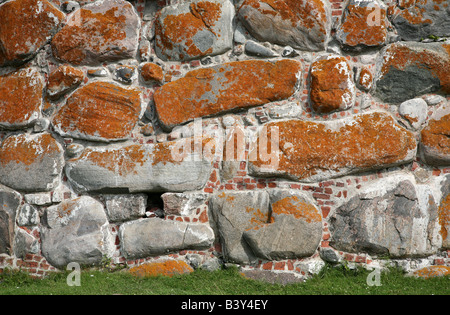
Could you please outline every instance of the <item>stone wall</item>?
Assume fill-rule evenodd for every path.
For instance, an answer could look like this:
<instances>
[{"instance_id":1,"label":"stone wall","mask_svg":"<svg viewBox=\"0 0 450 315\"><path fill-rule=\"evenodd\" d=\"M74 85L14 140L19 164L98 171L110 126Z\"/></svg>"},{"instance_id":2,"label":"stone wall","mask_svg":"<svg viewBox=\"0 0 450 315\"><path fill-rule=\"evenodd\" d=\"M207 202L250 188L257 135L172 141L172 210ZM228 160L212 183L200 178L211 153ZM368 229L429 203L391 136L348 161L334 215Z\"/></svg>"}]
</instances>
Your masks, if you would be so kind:
<instances>
[{"instance_id":1,"label":"stone wall","mask_svg":"<svg viewBox=\"0 0 450 315\"><path fill-rule=\"evenodd\" d=\"M135 0L62 1L58 0L0 0L0 268L21 268L38 277L65 268L71 261L84 265L137 266L151 261L184 260L193 266L213 269L223 263L236 263L249 272L261 271L301 278L315 272L327 262L334 263L345 261L378 268L389 261L411 270L431 265L450 265L448 232L450 204L450 42L450 9L448 1L430 0L351 0L345 3L340 0Z\"/></svg>"}]
</instances>

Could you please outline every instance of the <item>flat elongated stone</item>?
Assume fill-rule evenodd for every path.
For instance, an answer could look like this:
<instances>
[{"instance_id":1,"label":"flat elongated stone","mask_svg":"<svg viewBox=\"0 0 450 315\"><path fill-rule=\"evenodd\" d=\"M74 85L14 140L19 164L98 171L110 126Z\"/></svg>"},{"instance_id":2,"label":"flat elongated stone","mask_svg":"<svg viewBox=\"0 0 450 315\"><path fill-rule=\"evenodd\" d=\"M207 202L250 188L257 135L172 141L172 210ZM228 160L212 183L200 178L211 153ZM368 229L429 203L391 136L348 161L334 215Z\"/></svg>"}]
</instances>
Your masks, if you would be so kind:
<instances>
[{"instance_id":1,"label":"flat elongated stone","mask_svg":"<svg viewBox=\"0 0 450 315\"><path fill-rule=\"evenodd\" d=\"M331 24L331 12L328 1L314 0L246 0L237 2L238 14L239 18L252 35L261 41L266 41L282 45L286 45L303 50L314 51L324 50L329 36Z\"/></svg>"},{"instance_id":2,"label":"flat elongated stone","mask_svg":"<svg viewBox=\"0 0 450 315\"><path fill-rule=\"evenodd\" d=\"M0 182L9 187L22 191L28 191L32 192L39 191L48 191L52 190L58 186L60 182L60 176L64 165L63 150L62 146L55 140L51 134L45 133L31 135L23 134L10 136L4 140L0 148Z\"/></svg>"},{"instance_id":3,"label":"flat elongated stone","mask_svg":"<svg viewBox=\"0 0 450 315\"><path fill-rule=\"evenodd\" d=\"M33 68L25 68L7 75L0 76L0 128L13 129L18 129L30 126L33 122L41 116L42 98L42 93L44 86L43 78L37 70Z\"/></svg>"},{"instance_id":4,"label":"flat elongated stone","mask_svg":"<svg viewBox=\"0 0 450 315\"><path fill-rule=\"evenodd\" d=\"M188 60L203 57L209 55L215 55L223 53L232 48L233 38L233 29L234 7L231 1L227 0L196 0L179 4L175 6L167 6L158 12L155 23L155 51L159 58L171 61Z\"/></svg>"},{"instance_id":5,"label":"flat elongated stone","mask_svg":"<svg viewBox=\"0 0 450 315\"><path fill-rule=\"evenodd\" d=\"M402 42L389 45L380 52L380 56L377 62L377 71L375 77L376 95L384 101L395 103L399 103L427 93L436 92L450 93L450 69L448 65L450 62L450 44L434 43Z\"/></svg>"},{"instance_id":6,"label":"flat elongated stone","mask_svg":"<svg viewBox=\"0 0 450 315\"><path fill-rule=\"evenodd\" d=\"M46 43L52 37L63 20L65 15L52 4L45 0L15 0L6 2L0 5L0 19L1 23L0 28L0 65L19 64L23 63L34 57L37 51L43 47Z\"/></svg>"},{"instance_id":7,"label":"flat elongated stone","mask_svg":"<svg viewBox=\"0 0 450 315\"><path fill-rule=\"evenodd\" d=\"M55 116L52 122L57 132L64 136L97 141L110 141L127 139L130 135L138 120L141 115L142 110L141 105L140 91L136 88L125 89L115 84L97 81L84 86L75 91L67 100L66 104L61 108Z\"/></svg>"},{"instance_id":8,"label":"flat elongated stone","mask_svg":"<svg viewBox=\"0 0 450 315\"><path fill-rule=\"evenodd\" d=\"M413 133L399 126L390 114L383 112L371 112L340 120L323 122L318 122L291 120L269 123L258 135L258 143L253 147L249 157L249 172L255 176L268 176L285 177L299 181L314 182L358 172L379 169L410 162L415 156L417 146ZM262 147L264 140L268 142L267 146Z\"/></svg>"},{"instance_id":9,"label":"flat elongated stone","mask_svg":"<svg viewBox=\"0 0 450 315\"><path fill-rule=\"evenodd\" d=\"M63 61L78 65L84 64L91 65L95 65L105 61L116 61L121 59L134 57L138 47L138 41L140 26L140 20L136 12L133 7L129 2L121 0L101 0L94 3L87 4L72 13L68 18L64 26L54 37L51 43L54 56Z\"/></svg>"},{"instance_id":10,"label":"flat elongated stone","mask_svg":"<svg viewBox=\"0 0 450 315\"><path fill-rule=\"evenodd\" d=\"M188 150L194 142L191 138L176 141L153 144L112 145L105 147L87 147L80 156L67 161L65 170L69 180L79 191L126 192L165 191L180 192L201 189L209 178L212 167L212 159L206 155L207 151L215 152L215 142L211 139L204 139L199 145L204 148L202 153L183 151L183 147Z\"/></svg>"},{"instance_id":11,"label":"flat elongated stone","mask_svg":"<svg viewBox=\"0 0 450 315\"><path fill-rule=\"evenodd\" d=\"M170 129L179 124L198 118L250 107L288 98L296 91L302 68L300 62L293 60L284 60L273 62L258 60L243 61L227 63L209 68L198 69L187 73L185 77L164 85L154 95L155 105L159 120L165 128Z\"/></svg>"},{"instance_id":12,"label":"flat elongated stone","mask_svg":"<svg viewBox=\"0 0 450 315\"><path fill-rule=\"evenodd\" d=\"M22 197L19 193L7 187L0 185L0 254L5 254L12 255L13 251L13 243L15 232L15 220L17 212L18 212L22 202Z\"/></svg>"}]
</instances>

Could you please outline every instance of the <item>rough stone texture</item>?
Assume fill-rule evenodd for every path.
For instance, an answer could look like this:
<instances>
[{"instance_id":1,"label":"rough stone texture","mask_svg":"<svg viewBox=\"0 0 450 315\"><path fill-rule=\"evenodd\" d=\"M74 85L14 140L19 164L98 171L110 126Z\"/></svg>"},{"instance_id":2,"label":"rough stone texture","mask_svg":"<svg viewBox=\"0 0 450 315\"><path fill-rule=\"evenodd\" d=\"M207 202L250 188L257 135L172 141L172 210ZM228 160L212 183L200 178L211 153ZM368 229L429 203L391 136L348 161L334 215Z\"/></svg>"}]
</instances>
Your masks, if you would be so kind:
<instances>
[{"instance_id":1,"label":"rough stone texture","mask_svg":"<svg viewBox=\"0 0 450 315\"><path fill-rule=\"evenodd\" d=\"M124 256L130 259L135 259L161 255L181 250L196 249L205 249L210 247L214 240L214 232L208 225L165 220L157 218L148 218L127 222L121 225L119 231L119 236L121 243L121 250Z\"/></svg>"},{"instance_id":2,"label":"rough stone texture","mask_svg":"<svg viewBox=\"0 0 450 315\"><path fill-rule=\"evenodd\" d=\"M163 200L164 207L164 211L166 215L186 215L186 216L194 214L196 210L200 207L205 205L209 198L209 195L204 193L189 192L181 193L176 193L168 192L161 195L161 199Z\"/></svg>"},{"instance_id":3,"label":"rough stone texture","mask_svg":"<svg viewBox=\"0 0 450 315\"><path fill-rule=\"evenodd\" d=\"M419 278L428 279L434 277L441 277L450 276L450 267L448 266L428 266L430 267L425 267L415 271L410 274L410 276L418 277Z\"/></svg>"},{"instance_id":4,"label":"rough stone texture","mask_svg":"<svg viewBox=\"0 0 450 315\"><path fill-rule=\"evenodd\" d=\"M105 201L105 207L106 213L110 222L122 222L140 218L144 217L145 215L147 200L147 195L143 194L128 194L124 195L104 195L103 197Z\"/></svg>"},{"instance_id":5,"label":"rough stone texture","mask_svg":"<svg viewBox=\"0 0 450 315\"><path fill-rule=\"evenodd\" d=\"M435 117L429 120L427 125L421 132L421 138L420 147L422 156L428 165L450 165L450 107L442 117Z\"/></svg>"},{"instance_id":6,"label":"rough stone texture","mask_svg":"<svg viewBox=\"0 0 450 315\"><path fill-rule=\"evenodd\" d=\"M384 101L395 103L399 103L427 93L436 92L450 93L450 68L447 66L450 62L450 44L432 43L401 42L389 45L380 52L380 56L377 62L377 72L375 76L376 95Z\"/></svg>"},{"instance_id":7,"label":"rough stone texture","mask_svg":"<svg viewBox=\"0 0 450 315\"><path fill-rule=\"evenodd\" d=\"M17 192L4 186L0 185L0 254L6 254L11 255L13 252L13 243L15 232L15 222L16 214L19 210L22 200L21 194Z\"/></svg>"},{"instance_id":8,"label":"rough stone texture","mask_svg":"<svg viewBox=\"0 0 450 315\"><path fill-rule=\"evenodd\" d=\"M356 82L359 89L360 89L367 92L370 91L373 85L373 74L371 70L367 67L362 67L361 72L360 70L358 81Z\"/></svg>"},{"instance_id":9,"label":"rough stone texture","mask_svg":"<svg viewBox=\"0 0 450 315\"><path fill-rule=\"evenodd\" d=\"M142 64L140 75L141 73L141 76L145 82L153 82L162 83L164 80L164 73L162 68L158 65L154 63L149 62Z\"/></svg>"},{"instance_id":10,"label":"rough stone texture","mask_svg":"<svg viewBox=\"0 0 450 315\"><path fill-rule=\"evenodd\" d=\"M190 273L194 271L187 263L181 260L169 260L161 262L153 262L134 267L129 270L130 273L135 276L141 278L164 276L170 277L183 274Z\"/></svg>"},{"instance_id":11,"label":"rough stone texture","mask_svg":"<svg viewBox=\"0 0 450 315\"><path fill-rule=\"evenodd\" d=\"M284 177L299 181L312 182L364 171L379 169L410 162L414 158L416 150L416 142L412 133L396 124L392 116L384 112L371 112L339 120L320 122L295 120L291 120L269 123L259 132L258 139L249 156L249 170L252 175L259 176ZM267 148L263 147L264 139L268 141ZM266 151L269 155L270 159L265 155Z\"/></svg>"},{"instance_id":12,"label":"rough stone texture","mask_svg":"<svg viewBox=\"0 0 450 315\"><path fill-rule=\"evenodd\" d=\"M443 240L442 243L442 247L446 249L450 249L450 239L449 235L450 227L450 176L446 176L445 180L443 182L441 190L442 194L442 197L439 208L439 222L441 227L440 234Z\"/></svg>"},{"instance_id":13,"label":"rough stone texture","mask_svg":"<svg viewBox=\"0 0 450 315\"><path fill-rule=\"evenodd\" d=\"M66 164L66 173L69 180L75 187L81 191L124 192L164 191L181 192L200 189L204 186L210 175L212 163L206 154L210 149L214 152L215 141L211 139L203 139L203 155L194 151L190 153L187 149L183 154L177 155L178 150L184 148L190 148L195 141L191 138L154 144L111 145L105 148L99 147L87 147L79 157L68 160Z\"/></svg>"},{"instance_id":14,"label":"rough stone texture","mask_svg":"<svg viewBox=\"0 0 450 315\"><path fill-rule=\"evenodd\" d=\"M66 104L61 108L53 119L52 123L56 131L62 135L77 138L98 141L106 141L123 140L129 138L142 113L140 91L136 88L132 88L126 89L113 83L97 81L86 85L76 90L67 100Z\"/></svg>"},{"instance_id":15,"label":"rough stone texture","mask_svg":"<svg viewBox=\"0 0 450 315\"><path fill-rule=\"evenodd\" d=\"M16 234L14 240L14 254L16 257L24 259L27 254L38 254L40 249L39 240L35 236L30 234L25 230L20 228L16 230Z\"/></svg>"},{"instance_id":16,"label":"rough stone texture","mask_svg":"<svg viewBox=\"0 0 450 315\"><path fill-rule=\"evenodd\" d=\"M61 65L56 69L49 74L47 88L47 93L51 99L55 99L72 90L82 83L82 82L85 77L83 70L79 69L66 65Z\"/></svg>"},{"instance_id":17,"label":"rough stone texture","mask_svg":"<svg viewBox=\"0 0 450 315\"><path fill-rule=\"evenodd\" d=\"M371 0L365 1L351 0L348 3L344 11L341 23L337 29L336 38L347 48L357 48L374 47L384 45L387 40L388 23L387 18L387 8L380 0Z\"/></svg>"},{"instance_id":18,"label":"rough stone texture","mask_svg":"<svg viewBox=\"0 0 450 315\"><path fill-rule=\"evenodd\" d=\"M52 44L53 55L62 61L78 65L84 64L95 65L105 61L116 61L122 59L134 57L138 48L138 44L140 25L140 20L133 7L129 2L122 0L100 0L82 7L71 14L66 21L64 27L53 37Z\"/></svg>"},{"instance_id":19,"label":"rough stone texture","mask_svg":"<svg viewBox=\"0 0 450 315\"><path fill-rule=\"evenodd\" d=\"M42 253L50 264L59 268L65 268L71 262L75 262L81 265L99 265L104 256L111 257L114 244L107 217L104 211L102 204L91 197L87 196L83 196L76 199L65 201L58 205L47 208L45 212L45 222L41 228Z\"/></svg>"},{"instance_id":20,"label":"rough stone texture","mask_svg":"<svg viewBox=\"0 0 450 315\"><path fill-rule=\"evenodd\" d=\"M391 20L401 38L408 41L414 40L417 41L428 38L431 35L441 37L446 36L450 36L450 22L449 5L447 1L437 0L422 0L418 1L405 1L398 7L393 10Z\"/></svg>"},{"instance_id":21,"label":"rough stone texture","mask_svg":"<svg viewBox=\"0 0 450 315\"><path fill-rule=\"evenodd\" d=\"M303 0L246 0L237 2L237 13L240 20L253 36L262 42L266 41L282 45L286 45L303 50L312 51L324 50L329 37L331 24L331 15L328 1L315 0L311 1Z\"/></svg>"},{"instance_id":22,"label":"rough stone texture","mask_svg":"<svg viewBox=\"0 0 450 315\"><path fill-rule=\"evenodd\" d=\"M28 127L37 119L41 116L42 97L42 93L44 86L44 80L36 68L24 68L6 75L0 76L0 128L13 129L18 129Z\"/></svg>"},{"instance_id":23,"label":"rough stone texture","mask_svg":"<svg viewBox=\"0 0 450 315\"><path fill-rule=\"evenodd\" d=\"M256 191L220 193L213 196L211 200L211 207L223 246L225 261L237 263L248 263L260 259L275 260L305 257L312 255L319 245L322 234L322 217L315 206L299 192L287 190L274 189L267 191Z\"/></svg>"},{"instance_id":24,"label":"rough stone texture","mask_svg":"<svg viewBox=\"0 0 450 315\"><path fill-rule=\"evenodd\" d=\"M310 96L312 108L319 113L327 113L344 110L353 106L355 102L355 85L353 81L353 72L345 57L337 56L329 56L315 61L311 66L310 74L311 78L310 91Z\"/></svg>"},{"instance_id":25,"label":"rough stone texture","mask_svg":"<svg viewBox=\"0 0 450 315\"><path fill-rule=\"evenodd\" d=\"M411 176L398 175L393 177L381 179L362 190L359 194L355 196L338 208L330 220L330 231L332 235L331 246L336 249L351 252L364 252L373 255L394 257L398 258L428 256L441 246L439 239L438 209L433 196L432 190L427 185L417 185Z\"/></svg>"},{"instance_id":26,"label":"rough stone texture","mask_svg":"<svg viewBox=\"0 0 450 315\"><path fill-rule=\"evenodd\" d=\"M52 4L45 0L12 0L4 3L0 5L0 21L2 21L0 27L0 66L15 64L21 64L34 57L38 50L42 48L52 37L60 24L64 19L65 15Z\"/></svg>"},{"instance_id":27,"label":"rough stone texture","mask_svg":"<svg viewBox=\"0 0 450 315\"><path fill-rule=\"evenodd\" d=\"M411 126L415 129L418 130L427 118L428 110L428 106L426 102L421 98L417 98L415 99L409 100L402 103L399 107L399 114L408 121Z\"/></svg>"},{"instance_id":28,"label":"rough stone texture","mask_svg":"<svg viewBox=\"0 0 450 315\"><path fill-rule=\"evenodd\" d=\"M159 11L155 23L155 50L158 57L164 60L174 61L179 60L189 60L209 55L215 55L223 53L232 48L233 40L233 32L232 23L235 11L232 2L228 0L223 1L215 0L196 0L186 3L182 3L175 6L168 6Z\"/></svg>"},{"instance_id":29,"label":"rough stone texture","mask_svg":"<svg viewBox=\"0 0 450 315\"><path fill-rule=\"evenodd\" d=\"M272 62L253 60L227 63L217 66L190 71L182 78L165 85L154 94L155 107L161 124L168 129L196 118L213 115L264 104L273 101L285 99L291 96L296 90L302 68L300 62L293 60L284 60Z\"/></svg>"},{"instance_id":30,"label":"rough stone texture","mask_svg":"<svg viewBox=\"0 0 450 315\"><path fill-rule=\"evenodd\" d=\"M41 133L32 135L22 134L10 136L4 140L0 148L0 182L5 185L20 191L28 191L32 192L39 191L48 191L52 190L58 186L60 182L61 173L64 165L63 150L62 146L48 133Z\"/></svg>"}]
</instances>

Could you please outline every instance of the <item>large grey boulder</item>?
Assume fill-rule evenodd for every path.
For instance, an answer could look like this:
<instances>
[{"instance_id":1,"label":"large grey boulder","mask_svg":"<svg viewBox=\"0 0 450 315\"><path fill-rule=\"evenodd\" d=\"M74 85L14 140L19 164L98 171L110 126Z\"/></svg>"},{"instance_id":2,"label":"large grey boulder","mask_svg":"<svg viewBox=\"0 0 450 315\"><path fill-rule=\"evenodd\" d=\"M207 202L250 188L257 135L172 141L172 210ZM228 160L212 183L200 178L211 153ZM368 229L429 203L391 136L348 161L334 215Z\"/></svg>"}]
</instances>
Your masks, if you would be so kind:
<instances>
[{"instance_id":1,"label":"large grey boulder","mask_svg":"<svg viewBox=\"0 0 450 315\"><path fill-rule=\"evenodd\" d=\"M214 239L214 231L206 224L198 224L167 220L156 218L148 218L126 222L120 226L119 233L122 254L128 259L136 259L166 254L182 250L193 249L206 249L212 246Z\"/></svg>"},{"instance_id":2,"label":"large grey boulder","mask_svg":"<svg viewBox=\"0 0 450 315\"><path fill-rule=\"evenodd\" d=\"M439 229L438 216L438 209L430 186L416 184L412 176L396 175L388 178L381 179L366 187L358 194L338 208L330 219L331 245L338 250L356 253L363 252L371 255L386 256L393 258L417 257L431 255L441 246L441 239L438 234Z\"/></svg>"},{"instance_id":3,"label":"large grey boulder","mask_svg":"<svg viewBox=\"0 0 450 315\"><path fill-rule=\"evenodd\" d=\"M58 205L47 208L44 214L45 219L41 228L41 238L42 254L48 261L52 265L58 268L65 268L69 263L74 262L84 265L99 265L104 257L111 257L114 250L114 239L109 228L109 223L102 204L98 201L88 196L83 196L76 199L65 201Z\"/></svg>"}]
</instances>

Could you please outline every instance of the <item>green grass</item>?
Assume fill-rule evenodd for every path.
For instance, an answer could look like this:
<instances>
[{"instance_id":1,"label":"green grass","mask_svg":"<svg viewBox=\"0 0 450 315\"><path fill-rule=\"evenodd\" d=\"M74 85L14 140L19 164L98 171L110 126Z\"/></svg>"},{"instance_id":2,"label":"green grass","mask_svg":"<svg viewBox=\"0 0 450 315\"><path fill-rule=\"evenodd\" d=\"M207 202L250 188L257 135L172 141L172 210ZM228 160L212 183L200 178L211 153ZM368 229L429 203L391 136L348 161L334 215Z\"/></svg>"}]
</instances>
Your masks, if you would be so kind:
<instances>
[{"instance_id":1,"label":"green grass","mask_svg":"<svg viewBox=\"0 0 450 315\"><path fill-rule=\"evenodd\" d=\"M271 284L245 278L240 274L237 268L231 268L212 272L197 270L190 274L170 277L137 278L125 272L90 271L86 270L81 273L81 286L68 286L66 280L68 273L59 273L51 275L44 279L33 279L21 272L5 272L0 275L0 295L111 295L115 294L128 295L434 295L450 295L449 277L441 277L424 280L405 276L401 271L392 269L388 272L382 272L380 279L380 286L367 286L366 279L369 271L361 269L351 270L344 268L335 268L326 266L321 273L302 283L286 285Z\"/></svg>"}]
</instances>

